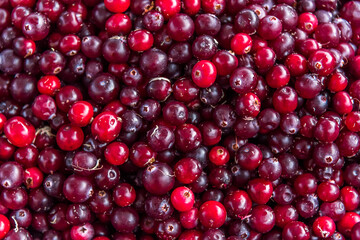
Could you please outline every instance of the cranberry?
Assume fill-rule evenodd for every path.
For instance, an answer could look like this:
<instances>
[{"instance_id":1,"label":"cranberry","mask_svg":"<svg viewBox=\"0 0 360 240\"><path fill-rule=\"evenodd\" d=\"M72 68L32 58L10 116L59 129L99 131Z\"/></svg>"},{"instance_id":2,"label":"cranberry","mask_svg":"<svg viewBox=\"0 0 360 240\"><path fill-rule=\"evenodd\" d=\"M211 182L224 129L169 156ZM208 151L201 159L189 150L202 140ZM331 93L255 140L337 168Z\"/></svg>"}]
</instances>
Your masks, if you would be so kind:
<instances>
[{"instance_id":1,"label":"cranberry","mask_svg":"<svg viewBox=\"0 0 360 240\"><path fill-rule=\"evenodd\" d=\"M129 8L130 4L130 0L106 0L105 2L104 0L105 6L109 11L117 13L121 13L126 11Z\"/></svg>"},{"instance_id":2,"label":"cranberry","mask_svg":"<svg viewBox=\"0 0 360 240\"><path fill-rule=\"evenodd\" d=\"M193 192L189 189L185 187L179 187L175 189L174 190L171 195L171 202L176 210L180 211L181 212L186 212L192 209L195 199Z\"/></svg>"},{"instance_id":3,"label":"cranberry","mask_svg":"<svg viewBox=\"0 0 360 240\"><path fill-rule=\"evenodd\" d=\"M114 113L109 111L105 111L96 116L93 121L91 127L91 131L94 137L100 141L103 142L110 142L114 140L119 134L121 129L122 124L121 123L121 119Z\"/></svg>"},{"instance_id":4,"label":"cranberry","mask_svg":"<svg viewBox=\"0 0 360 240\"><path fill-rule=\"evenodd\" d=\"M293 221L289 223L283 228L282 235L282 237L287 239L292 240L296 239L305 240L310 239L310 233L308 228L303 222L297 221Z\"/></svg>"},{"instance_id":5,"label":"cranberry","mask_svg":"<svg viewBox=\"0 0 360 240\"><path fill-rule=\"evenodd\" d=\"M28 121L21 117L14 117L7 120L4 125L4 131L5 135L10 142L14 145L18 147L25 147L32 143L35 137L35 129Z\"/></svg>"},{"instance_id":6,"label":"cranberry","mask_svg":"<svg viewBox=\"0 0 360 240\"><path fill-rule=\"evenodd\" d=\"M226 212L225 208L220 202L212 201L207 201L200 206L199 213L199 220L203 226L207 227L208 228L218 228L222 226L225 222L226 218Z\"/></svg>"},{"instance_id":7,"label":"cranberry","mask_svg":"<svg viewBox=\"0 0 360 240\"><path fill-rule=\"evenodd\" d=\"M194 82L198 87L205 88L209 87L214 83L216 78L217 70L215 66L212 62L206 60L202 60L195 64L195 65L192 70L192 78Z\"/></svg>"},{"instance_id":8,"label":"cranberry","mask_svg":"<svg viewBox=\"0 0 360 240\"><path fill-rule=\"evenodd\" d=\"M56 137L56 141L58 145L61 149L66 151L70 151L74 150L78 148L82 145L84 138L84 134L81 128L76 126L67 125L63 125L58 131Z\"/></svg>"}]
</instances>

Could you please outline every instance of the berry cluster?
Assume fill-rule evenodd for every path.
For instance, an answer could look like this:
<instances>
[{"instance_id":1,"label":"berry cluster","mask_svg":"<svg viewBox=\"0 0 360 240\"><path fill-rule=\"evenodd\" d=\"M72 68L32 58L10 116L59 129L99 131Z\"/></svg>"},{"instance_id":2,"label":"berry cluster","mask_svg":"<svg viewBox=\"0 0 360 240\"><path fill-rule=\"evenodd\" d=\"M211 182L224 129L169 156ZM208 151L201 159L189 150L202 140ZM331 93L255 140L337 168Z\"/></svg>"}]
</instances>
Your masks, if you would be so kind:
<instances>
[{"instance_id":1,"label":"berry cluster","mask_svg":"<svg viewBox=\"0 0 360 240\"><path fill-rule=\"evenodd\" d=\"M9 240L176 240L360 240L360 26L360 1L336 0L0 0L0 239Z\"/></svg>"}]
</instances>

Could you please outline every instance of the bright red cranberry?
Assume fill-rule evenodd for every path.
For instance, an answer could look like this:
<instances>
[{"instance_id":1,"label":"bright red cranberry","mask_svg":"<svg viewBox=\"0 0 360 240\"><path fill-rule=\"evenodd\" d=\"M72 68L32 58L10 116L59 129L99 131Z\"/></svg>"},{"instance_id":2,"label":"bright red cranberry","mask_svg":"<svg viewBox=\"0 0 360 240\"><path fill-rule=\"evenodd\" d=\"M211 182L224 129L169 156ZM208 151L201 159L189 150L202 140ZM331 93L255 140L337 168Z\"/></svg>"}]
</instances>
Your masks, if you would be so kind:
<instances>
[{"instance_id":1,"label":"bright red cranberry","mask_svg":"<svg viewBox=\"0 0 360 240\"><path fill-rule=\"evenodd\" d=\"M202 88L207 88L211 86L215 81L216 79L217 71L215 65L211 62L206 60L202 60L195 64L195 65L192 70L192 79L196 85Z\"/></svg>"},{"instance_id":2,"label":"bright red cranberry","mask_svg":"<svg viewBox=\"0 0 360 240\"><path fill-rule=\"evenodd\" d=\"M358 111L353 111L355 112L350 112L346 117L344 122L347 128L351 131L355 132L359 132L360 130L360 112Z\"/></svg>"},{"instance_id":3,"label":"bright red cranberry","mask_svg":"<svg viewBox=\"0 0 360 240\"><path fill-rule=\"evenodd\" d=\"M93 111L93 107L89 102L83 101L78 101L72 105L68 113L68 117L71 123L77 126L82 127L83 127L89 124L92 119L94 113Z\"/></svg>"},{"instance_id":4,"label":"bright red cranberry","mask_svg":"<svg viewBox=\"0 0 360 240\"><path fill-rule=\"evenodd\" d=\"M299 15L298 28L309 34L315 31L318 25L318 20L316 16L314 14L310 13L303 13Z\"/></svg>"},{"instance_id":5,"label":"bright red cranberry","mask_svg":"<svg viewBox=\"0 0 360 240\"><path fill-rule=\"evenodd\" d=\"M47 75L43 77L37 82L37 87L38 91L42 94L45 94L50 96L54 96L56 93L61 87L61 83L58 77L51 75Z\"/></svg>"},{"instance_id":6,"label":"bright red cranberry","mask_svg":"<svg viewBox=\"0 0 360 240\"><path fill-rule=\"evenodd\" d=\"M206 13L208 13L216 15L220 15L225 11L225 7L226 3L225 0L212 0L206 1L208 0L202 0L201 3L201 5L203 9Z\"/></svg>"},{"instance_id":7,"label":"bright red cranberry","mask_svg":"<svg viewBox=\"0 0 360 240\"><path fill-rule=\"evenodd\" d=\"M123 143L119 142L113 142L106 147L104 154L105 158L110 164L115 165L121 165L125 163L128 159L129 155L129 150L127 146Z\"/></svg>"},{"instance_id":8,"label":"bright red cranberry","mask_svg":"<svg viewBox=\"0 0 360 240\"><path fill-rule=\"evenodd\" d=\"M156 10L157 10L162 13L163 17L164 15L165 20L167 20L174 16L175 14L180 12L181 8L181 4L180 0L156 0L155 3Z\"/></svg>"},{"instance_id":9,"label":"bright red cranberry","mask_svg":"<svg viewBox=\"0 0 360 240\"><path fill-rule=\"evenodd\" d=\"M0 239L2 239L6 236L10 229L10 222L6 216L1 214L0 215Z\"/></svg>"},{"instance_id":10,"label":"bright red cranberry","mask_svg":"<svg viewBox=\"0 0 360 240\"><path fill-rule=\"evenodd\" d=\"M272 195L273 191L273 187L270 181L265 180L260 178L256 178L254 179L249 181L248 186L248 193L253 202L257 203L258 204L266 204L270 199Z\"/></svg>"},{"instance_id":11,"label":"bright red cranberry","mask_svg":"<svg viewBox=\"0 0 360 240\"><path fill-rule=\"evenodd\" d=\"M189 188L185 187L177 187L179 188L175 188L171 194L171 202L175 209L181 212L185 212L191 210L193 207L195 199L195 197L193 193Z\"/></svg>"},{"instance_id":12,"label":"bright red cranberry","mask_svg":"<svg viewBox=\"0 0 360 240\"><path fill-rule=\"evenodd\" d=\"M126 183L122 183L118 185L113 189L112 195L116 204L121 207L124 207L129 206L135 201L136 197L136 192L135 190L130 184Z\"/></svg>"},{"instance_id":13,"label":"bright red cranberry","mask_svg":"<svg viewBox=\"0 0 360 240\"><path fill-rule=\"evenodd\" d=\"M227 149L221 146L216 146L212 148L209 153L209 160L216 165L221 166L221 165L225 165L230 159L230 155Z\"/></svg>"},{"instance_id":14,"label":"bright red cranberry","mask_svg":"<svg viewBox=\"0 0 360 240\"><path fill-rule=\"evenodd\" d=\"M105 111L107 112L103 112L96 116L92 123L91 128L92 135L97 139L102 142L110 142L114 140L119 135L121 128L122 123L120 118L114 113L109 111Z\"/></svg>"},{"instance_id":15,"label":"bright red cranberry","mask_svg":"<svg viewBox=\"0 0 360 240\"><path fill-rule=\"evenodd\" d=\"M5 115L1 113L0 114L0 132L2 132L6 121L7 120Z\"/></svg>"},{"instance_id":16,"label":"bright red cranberry","mask_svg":"<svg viewBox=\"0 0 360 240\"><path fill-rule=\"evenodd\" d=\"M56 141L60 149L64 150L65 151L72 151L78 148L82 145L84 138L84 134L81 128L79 127L66 124L61 127L58 131L56 135Z\"/></svg>"},{"instance_id":17,"label":"bright red cranberry","mask_svg":"<svg viewBox=\"0 0 360 240\"><path fill-rule=\"evenodd\" d=\"M343 234L347 237L350 237L352 228L353 228L356 223L360 222L360 217L357 213L353 212L346 212L346 213L343 218L339 221L337 223L337 228L339 232Z\"/></svg>"},{"instance_id":18,"label":"bright red cranberry","mask_svg":"<svg viewBox=\"0 0 360 240\"><path fill-rule=\"evenodd\" d=\"M128 35L128 44L131 50L140 52L145 51L151 48L152 46L154 41L153 36L151 33L145 30L140 29L132 32Z\"/></svg>"},{"instance_id":19,"label":"bright red cranberry","mask_svg":"<svg viewBox=\"0 0 360 240\"><path fill-rule=\"evenodd\" d=\"M341 92L337 92L332 98L333 106L336 112L342 115L345 114L350 113L352 110L353 108L352 99L348 92L342 91Z\"/></svg>"},{"instance_id":20,"label":"bright red cranberry","mask_svg":"<svg viewBox=\"0 0 360 240\"><path fill-rule=\"evenodd\" d=\"M26 184L27 188L37 188L42 185L43 179L43 174L40 170L40 169L36 167L31 167L33 168L29 168L24 171L24 183Z\"/></svg>"},{"instance_id":21,"label":"bright red cranberry","mask_svg":"<svg viewBox=\"0 0 360 240\"><path fill-rule=\"evenodd\" d=\"M81 225L76 226L72 226L71 231L71 239L78 240L92 240L95 234L93 226L89 223L86 223Z\"/></svg>"},{"instance_id":22,"label":"bright red cranberry","mask_svg":"<svg viewBox=\"0 0 360 240\"><path fill-rule=\"evenodd\" d=\"M308 67L311 72L318 74L322 76L326 76L330 74L335 68L336 64L335 59L332 53L328 50L324 49L319 49L321 50L314 51L310 56L308 60Z\"/></svg>"},{"instance_id":23,"label":"bright red cranberry","mask_svg":"<svg viewBox=\"0 0 360 240\"><path fill-rule=\"evenodd\" d=\"M207 228L218 228L222 226L225 222L226 218L226 212L225 208L220 202L212 201L208 201L204 203L200 206L199 213L199 219L202 225Z\"/></svg>"},{"instance_id":24,"label":"bright red cranberry","mask_svg":"<svg viewBox=\"0 0 360 240\"><path fill-rule=\"evenodd\" d=\"M104 1L105 5L105 6L109 11L117 13L121 13L124 12L129 8L131 0L106 0Z\"/></svg>"},{"instance_id":25,"label":"bright red cranberry","mask_svg":"<svg viewBox=\"0 0 360 240\"><path fill-rule=\"evenodd\" d=\"M285 86L289 81L290 79L290 73L288 69L283 65L276 65L270 69L266 75L266 81L269 86L273 88L277 88Z\"/></svg>"},{"instance_id":26,"label":"bright red cranberry","mask_svg":"<svg viewBox=\"0 0 360 240\"><path fill-rule=\"evenodd\" d=\"M23 147L27 146L32 143L35 137L35 129L28 121L21 117L16 116L18 117L13 117L7 120L4 125L4 131L5 135L10 142L14 145L18 147Z\"/></svg>"},{"instance_id":27,"label":"bright red cranberry","mask_svg":"<svg viewBox=\"0 0 360 240\"><path fill-rule=\"evenodd\" d=\"M250 36L248 34L244 33L238 33L232 38L231 43L231 50L236 53L234 54L241 55L246 54L250 52L252 45L252 40Z\"/></svg>"},{"instance_id":28,"label":"bright red cranberry","mask_svg":"<svg viewBox=\"0 0 360 240\"><path fill-rule=\"evenodd\" d=\"M335 223L331 218L326 216L321 216L323 217L319 217L314 221L313 226L313 231L315 235L322 238L326 238L331 236L335 233L336 227Z\"/></svg>"},{"instance_id":29,"label":"bright red cranberry","mask_svg":"<svg viewBox=\"0 0 360 240\"><path fill-rule=\"evenodd\" d=\"M360 197L358 191L354 188L350 186L346 186L342 188L340 192L340 198L343 203L345 207L346 211L354 211L359 205L360 201Z\"/></svg>"}]
</instances>

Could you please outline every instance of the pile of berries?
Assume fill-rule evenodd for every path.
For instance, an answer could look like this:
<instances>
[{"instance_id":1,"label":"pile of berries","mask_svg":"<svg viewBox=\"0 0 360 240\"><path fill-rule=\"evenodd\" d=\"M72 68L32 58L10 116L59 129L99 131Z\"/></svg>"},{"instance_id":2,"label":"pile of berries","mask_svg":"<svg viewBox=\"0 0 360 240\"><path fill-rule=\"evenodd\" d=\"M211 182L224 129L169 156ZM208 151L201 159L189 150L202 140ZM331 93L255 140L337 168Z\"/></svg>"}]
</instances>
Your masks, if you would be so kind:
<instances>
[{"instance_id":1,"label":"pile of berries","mask_svg":"<svg viewBox=\"0 0 360 240\"><path fill-rule=\"evenodd\" d=\"M360 240L360 1L334 0L0 0L0 239L9 240L224 240Z\"/></svg>"}]
</instances>

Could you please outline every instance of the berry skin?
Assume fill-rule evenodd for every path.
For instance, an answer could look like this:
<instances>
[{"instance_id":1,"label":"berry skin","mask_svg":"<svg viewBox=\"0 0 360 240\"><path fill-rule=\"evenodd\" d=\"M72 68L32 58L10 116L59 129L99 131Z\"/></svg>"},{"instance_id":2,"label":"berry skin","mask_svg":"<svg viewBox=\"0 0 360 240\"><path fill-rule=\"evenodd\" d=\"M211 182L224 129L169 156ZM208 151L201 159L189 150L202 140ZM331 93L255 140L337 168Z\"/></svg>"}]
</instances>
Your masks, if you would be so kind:
<instances>
[{"instance_id":1,"label":"berry skin","mask_svg":"<svg viewBox=\"0 0 360 240\"><path fill-rule=\"evenodd\" d=\"M71 123L79 127L84 127L89 124L92 118L94 113L93 110L93 106L89 103L85 101L78 101L72 105L68 113L68 117Z\"/></svg>"},{"instance_id":2,"label":"berry skin","mask_svg":"<svg viewBox=\"0 0 360 240\"><path fill-rule=\"evenodd\" d=\"M214 83L216 79L217 71L215 65L211 62L206 60L202 60L195 64L195 65L192 70L192 79L195 84L199 87L202 88L206 88L210 87Z\"/></svg>"},{"instance_id":3,"label":"berry skin","mask_svg":"<svg viewBox=\"0 0 360 240\"><path fill-rule=\"evenodd\" d=\"M171 195L171 202L175 209L181 212L185 212L191 210L193 207L195 200L194 194L193 193L189 188L185 187L179 187L175 189L174 190Z\"/></svg>"},{"instance_id":4,"label":"berry skin","mask_svg":"<svg viewBox=\"0 0 360 240\"><path fill-rule=\"evenodd\" d=\"M5 115L1 113L0 114L0 133L3 131L4 125L6 121L7 120Z\"/></svg>"},{"instance_id":5,"label":"berry skin","mask_svg":"<svg viewBox=\"0 0 360 240\"><path fill-rule=\"evenodd\" d=\"M359 132L360 130L360 113L359 111L355 111L353 112L349 112L351 113L347 114L344 122L347 128L351 131L355 132ZM1 126L0 128L1 130Z\"/></svg>"},{"instance_id":6,"label":"berry skin","mask_svg":"<svg viewBox=\"0 0 360 240\"><path fill-rule=\"evenodd\" d=\"M110 11L116 13L120 13L124 12L129 8L131 0L105 0L104 3L106 8Z\"/></svg>"},{"instance_id":7,"label":"berry skin","mask_svg":"<svg viewBox=\"0 0 360 240\"><path fill-rule=\"evenodd\" d=\"M32 143L35 137L35 130L34 126L29 123L29 122L22 117L17 116L9 119L5 122L4 127L4 131L5 135L10 142L14 145L18 147L25 147Z\"/></svg>"},{"instance_id":8,"label":"berry skin","mask_svg":"<svg viewBox=\"0 0 360 240\"><path fill-rule=\"evenodd\" d=\"M73 126L69 124L66 124L61 127L58 131L56 135L56 141L60 149L61 149L65 151L72 151L78 148L82 145L84 138L84 134L81 128L76 126Z\"/></svg>"},{"instance_id":9,"label":"berry skin","mask_svg":"<svg viewBox=\"0 0 360 240\"><path fill-rule=\"evenodd\" d=\"M145 51L151 48L153 44L154 40L153 36L149 31L143 30L136 30L132 32L131 32L128 37L128 44L131 50L140 52Z\"/></svg>"},{"instance_id":10,"label":"berry skin","mask_svg":"<svg viewBox=\"0 0 360 240\"><path fill-rule=\"evenodd\" d=\"M10 229L10 221L8 219L5 215L0 214L0 239L3 239L9 231Z\"/></svg>"},{"instance_id":11,"label":"berry skin","mask_svg":"<svg viewBox=\"0 0 360 240\"><path fill-rule=\"evenodd\" d=\"M57 77L53 75L47 75L43 77L37 82L37 87L38 91L42 94L47 94L45 95L53 96L55 95L57 91L59 91L61 87L61 83L58 77Z\"/></svg>"},{"instance_id":12,"label":"berry skin","mask_svg":"<svg viewBox=\"0 0 360 240\"><path fill-rule=\"evenodd\" d=\"M231 50L236 53L234 54L241 55L246 54L250 52L252 45L252 41L251 37L247 34L243 33L238 33L232 38L231 43Z\"/></svg>"},{"instance_id":13,"label":"berry skin","mask_svg":"<svg viewBox=\"0 0 360 240\"><path fill-rule=\"evenodd\" d=\"M301 14L300 14L298 22L298 27L302 30L308 34L309 34L315 31L318 25L318 20L316 16L314 14L310 13L303 13Z\"/></svg>"},{"instance_id":14,"label":"berry skin","mask_svg":"<svg viewBox=\"0 0 360 240\"><path fill-rule=\"evenodd\" d=\"M222 226L225 222L226 218L226 210L224 206L219 202L215 201L207 201L200 206L199 213L199 219L202 225L207 228L218 228Z\"/></svg>"},{"instance_id":15,"label":"berry skin","mask_svg":"<svg viewBox=\"0 0 360 240\"><path fill-rule=\"evenodd\" d=\"M322 216L322 217L317 218L313 224L313 231L315 235L321 238L325 238L329 237L333 235L336 229L336 227L335 223L331 218L326 216Z\"/></svg>"},{"instance_id":16,"label":"berry skin","mask_svg":"<svg viewBox=\"0 0 360 240\"><path fill-rule=\"evenodd\" d=\"M110 142L114 140L119 134L121 129L122 123L120 118L114 113L109 111L105 111L96 116L92 123L91 128L92 135L97 139L102 142Z\"/></svg>"},{"instance_id":17,"label":"berry skin","mask_svg":"<svg viewBox=\"0 0 360 240\"><path fill-rule=\"evenodd\" d=\"M129 155L129 149L126 144L119 142L113 142L106 147L104 154L106 161L113 165L121 165L125 163L128 159Z\"/></svg>"},{"instance_id":18,"label":"berry skin","mask_svg":"<svg viewBox=\"0 0 360 240\"><path fill-rule=\"evenodd\" d=\"M27 188L37 188L42 185L43 179L43 174L40 169L36 167L31 167L33 168L29 168L24 171L24 183L26 184Z\"/></svg>"},{"instance_id":19,"label":"berry skin","mask_svg":"<svg viewBox=\"0 0 360 240\"><path fill-rule=\"evenodd\" d=\"M216 165L221 166L221 165L225 165L230 159L230 155L228 151L225 147L220 146L216 146L212 148L209 153L209 160Z\"/></svg>"}]
</instances>

